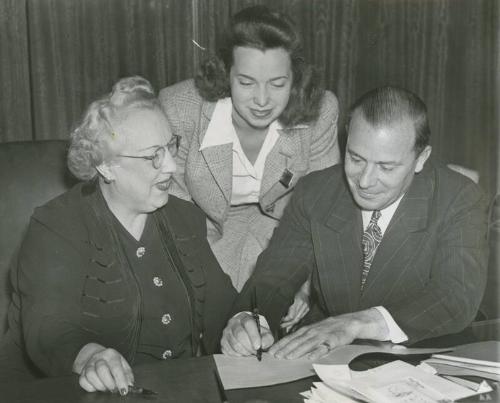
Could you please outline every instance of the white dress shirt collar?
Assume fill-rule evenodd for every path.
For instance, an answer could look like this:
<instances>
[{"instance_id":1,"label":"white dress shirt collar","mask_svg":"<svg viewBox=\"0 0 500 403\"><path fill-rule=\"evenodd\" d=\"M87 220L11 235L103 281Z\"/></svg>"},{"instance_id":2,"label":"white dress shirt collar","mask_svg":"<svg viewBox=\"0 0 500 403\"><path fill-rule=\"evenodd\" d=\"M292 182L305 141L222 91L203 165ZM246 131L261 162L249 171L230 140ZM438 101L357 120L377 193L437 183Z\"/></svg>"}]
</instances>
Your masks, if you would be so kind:
<instances>
[{"instance_id":1,"label":"white dress shirt collar","mask_svg":"<svg viewBox=\"0 0 500 403\"><path fill-rule=\"evenodd\" d=\"M232 120L232 102L230 96L217 101L210 121L200 147L200 151L206 148L231 143L233 144L236 134ZM277 119L270 124L268 135L279 137L279 132L277 131L284 129ZM301 129L309 127L305 124L298 124L292 127L295 129Z\"/></svg>"},{"instance_id":2,"label":"white dress shirt collar","mask_svg":"<svg viewBox=\"0 0 500 403\"><path fill-rule=\"evenodd\" d=\"M231 143L233 143L234 135L234 127L232 123L232 105L231 98L225 98L220 100L216 103L214 111L206 131L200 148L200 151L206 148Z\"/></svg>"},{"instance_id":3,"label":"white dress shirt collar","mask_svg":"<svg viewBox=\"0 0 500 403\"><path fill-rule=\"evenodd\" d=\"M383 236L396 210L399 205L401 200L404 195L403 195L390 205L384 209L380 210L381 215L378 221L378 225L381 230ZM366 230L371 218L373 211L366 210L362 210L363 229Z\"/></svg>"},{"instance_id":4,"label":"white dress shirt collar","mask_svg":"<svg viewBox=\"0 0 500 403\"><path fill-rule=\"evenodd\" d=\"M211 119L200 147L200 151L209 147L219 146L225 144L232 144L233 163L232 164L232 180L231 205L238 205L258 202L262 183L266 159L279 138L279 131L282 127L278 120L271 123L257 158L253 165L248 159L243 150L232 121L232 103L230 98L225 98L217 102Z\"/></svg>"}]
</instances>

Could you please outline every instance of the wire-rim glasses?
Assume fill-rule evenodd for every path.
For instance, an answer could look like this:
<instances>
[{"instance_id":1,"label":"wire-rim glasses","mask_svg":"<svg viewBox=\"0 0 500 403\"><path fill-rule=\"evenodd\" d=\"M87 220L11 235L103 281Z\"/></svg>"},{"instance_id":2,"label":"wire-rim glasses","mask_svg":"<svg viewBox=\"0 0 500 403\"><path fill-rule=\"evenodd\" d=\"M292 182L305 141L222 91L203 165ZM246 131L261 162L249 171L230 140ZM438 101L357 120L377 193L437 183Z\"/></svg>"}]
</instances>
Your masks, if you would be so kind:
<instances>
[{"instance_id":1,"label":"wire-rim glasses","mask_svg":"<svg viewBox=\"0 0 500 403\"><path fill-rule=\"evenodd\" d=\"M172 135L171 140L164 146L160 146L156 149L152 155L142 156L125 155L121 154L117 155L120 157L140 159L147 160L151 161L154 169L159 169L164 161L166 151L168 151L173 158L177 155L180 144L181 137L177 135Z\"/></svg>"}]
</instances>

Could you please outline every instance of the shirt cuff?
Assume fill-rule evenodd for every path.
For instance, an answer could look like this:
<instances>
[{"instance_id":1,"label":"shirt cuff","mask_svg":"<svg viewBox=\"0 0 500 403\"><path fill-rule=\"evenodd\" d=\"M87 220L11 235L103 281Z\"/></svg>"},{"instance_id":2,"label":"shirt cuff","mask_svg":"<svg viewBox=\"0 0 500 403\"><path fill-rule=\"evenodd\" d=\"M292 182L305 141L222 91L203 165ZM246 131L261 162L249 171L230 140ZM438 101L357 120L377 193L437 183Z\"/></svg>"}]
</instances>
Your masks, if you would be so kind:
<instances>
[{"instance_id":1,"label":"shirt cuff","mask_svg":"<svg viewBox=\"0 0 500 403\"><path fill-rule=\"evenodd\" d=\"M397 324L390 313L384 307L380 306L374 307L383 317L386 324L388 328L388 335L385 341L389 340L394 343L400 343L404 342L408 340L407 336Z\"/></svg>"}]
</instances>

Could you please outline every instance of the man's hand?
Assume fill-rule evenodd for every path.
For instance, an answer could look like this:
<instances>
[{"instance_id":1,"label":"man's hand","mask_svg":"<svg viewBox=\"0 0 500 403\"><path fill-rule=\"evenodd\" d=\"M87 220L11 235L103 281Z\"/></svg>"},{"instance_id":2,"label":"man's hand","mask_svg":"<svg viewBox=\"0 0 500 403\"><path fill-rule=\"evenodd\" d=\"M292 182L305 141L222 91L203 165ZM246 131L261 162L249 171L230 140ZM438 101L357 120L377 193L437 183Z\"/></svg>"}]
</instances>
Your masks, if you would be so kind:
<instances>
[{"instance_id":1,"label":"man's hand","mask_svg":"<svg viewBox=\"0 0 500 403\"><path fill-rule=\"evenodd\" d=\"M79 382L80 386L88 392L103 391L119 392L122 396L128 394L128 385L133 385L134 381L134 376L131 367L122 355L114 349L104 347L95 343L89 343L81 349L73 365L73 371L80 375Z\"/></svg>"},{"instance_id":2,"label":"man's hand","mask_svg":"<svg viewBox=\"0 0 500 403\"><path fill-rule=\"evenodd\" d=\"M258 331L256 323L252 315L246 312L241 312L229 320L227 325L223 332L221 343L221 348L223 353L230 356L243 356L256 355L258 348L267 349L273 344L274 339L270 331L267 327L261 325L261 338Z\"/></svg>"},{"instance_id":3,"label":"man's hand","mask_svg":"<svg viewBox=\"0 0 500 403\"><path fill-rule=\"evenodd\" d=\"M285 329L287 332L295 325L308 313L310 308L309 304L310 284L310 280L307 280L296 294L294 298L294 302L289 308L286 316L281 319L280 327Z\"/></svg>"},{"instance_id":4,"label":"man's hand","mask_svg":"<svg viewBox=\"0 0 500 403\"><path fill-rule=\"evenodd\" d=\"M356 339L386 340L388 332L387 326L383 317L376 309L368 309L368 310L331 317L311 325L303 327L294 333L285 337L272 346L269 352L277 358L294 359L303 357L311 359L316 359L325 355L333 348L352 343Z\"/></svg>"}]
</instances>

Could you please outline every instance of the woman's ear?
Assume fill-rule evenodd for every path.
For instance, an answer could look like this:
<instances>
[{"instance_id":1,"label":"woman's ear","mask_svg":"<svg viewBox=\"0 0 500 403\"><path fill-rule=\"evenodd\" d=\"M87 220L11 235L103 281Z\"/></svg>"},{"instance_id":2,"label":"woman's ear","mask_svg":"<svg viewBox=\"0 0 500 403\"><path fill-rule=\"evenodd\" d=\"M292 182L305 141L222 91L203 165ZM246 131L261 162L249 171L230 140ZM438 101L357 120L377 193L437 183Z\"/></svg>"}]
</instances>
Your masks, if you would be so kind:
<instances>
[{"instance_id":1,"label":"woman's ear","mask_svg":"<svg viewBox=\"0 0 500 403\"><path fill-rule=\"evenodd\" d=\"M115 176L111 168L107 163L104 162L102 163L96 167L96 169L101 177L102 177L105 183L110 183L114 181L115 180Z\"/></svg>"}]
</instances>

